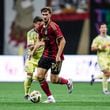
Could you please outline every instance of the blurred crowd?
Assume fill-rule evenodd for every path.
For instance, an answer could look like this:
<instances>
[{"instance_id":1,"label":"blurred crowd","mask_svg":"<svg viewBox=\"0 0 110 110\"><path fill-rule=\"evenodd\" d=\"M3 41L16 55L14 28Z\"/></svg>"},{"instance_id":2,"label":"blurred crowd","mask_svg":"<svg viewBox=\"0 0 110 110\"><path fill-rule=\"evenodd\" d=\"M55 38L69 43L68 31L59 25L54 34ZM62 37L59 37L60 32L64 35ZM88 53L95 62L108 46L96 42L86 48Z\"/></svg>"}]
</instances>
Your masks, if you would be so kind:
<instances>
[{"instance_id":1,"label":"blurred crowd","mask_svg":"<svg viewBox=\"0 0 110 110\"><path fill-rule=\"evenodd\" d=\"M45 5L49 6L53 6L52 7L54 14L63 13L72 13L70 12L82 13L87 12L89 8L89 0L47 0L47 4Z\"/></svg>"}]
</instances>

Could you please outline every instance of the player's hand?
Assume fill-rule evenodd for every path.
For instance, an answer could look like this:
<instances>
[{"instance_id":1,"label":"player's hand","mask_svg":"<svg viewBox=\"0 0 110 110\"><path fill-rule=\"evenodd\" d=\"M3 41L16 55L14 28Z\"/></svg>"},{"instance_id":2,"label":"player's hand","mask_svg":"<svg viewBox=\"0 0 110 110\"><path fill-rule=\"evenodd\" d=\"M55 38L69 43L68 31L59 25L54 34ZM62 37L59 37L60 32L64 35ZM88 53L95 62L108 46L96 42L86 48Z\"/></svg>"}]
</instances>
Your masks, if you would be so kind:
<instances>
[{"instance_id":1,"label":"player's hand","mask_svg":"<svg viewBox=\"0 0 110 110\"><path fill-rule=\"evenodd\" d=\"M102 47L103 49L110 48L110 44L106 45L105 45Z\"/></svg>"},{"instance_id":2,"label":"player's hand","mask_svg":"<svg viewBox=\"0 0 110 110\"><path fill-rule=\"evenodd\" d=\"M56 58L56 62L60 62L61 60L60 56L57 55Z\"/></svg>"},{"instance_id":3,"label":"player's hand","mask_svg":"<svg viewBox=\"0 0 110 110\"><path fill-rule=\"evenodd\" d=\"M108 44L107 47L110 48L110 44Z\"/></svg>"},{"instance_id":4,"label":"player's hand","mask_svg":"<svg viewBox=\"0 0 110 110\"><path fill-rule=\"evenodd\" d=\"M108 46L105 45L101 47L103 48L101 49L104 49Z\"/></svg>"},{"instance_id":5,"label":"player's hand","mask_svg":"<svg viewBox=\"0 0 110 110\"><path fill-rule=\"evenodd\" d=\"M39 46L44 46L45 45L44 41L40 41L39 44Z\"/></svg>"}]
</instances>

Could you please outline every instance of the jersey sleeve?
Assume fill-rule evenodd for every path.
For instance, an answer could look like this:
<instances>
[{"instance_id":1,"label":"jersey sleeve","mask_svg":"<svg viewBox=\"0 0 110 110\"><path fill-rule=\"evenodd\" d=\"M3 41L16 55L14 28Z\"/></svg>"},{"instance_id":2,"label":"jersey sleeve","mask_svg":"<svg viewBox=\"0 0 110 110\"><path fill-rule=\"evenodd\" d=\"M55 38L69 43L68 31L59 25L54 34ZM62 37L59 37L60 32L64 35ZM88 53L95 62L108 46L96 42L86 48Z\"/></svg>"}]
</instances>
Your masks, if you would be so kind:
<instances>
[{"instance_id":1,"label":"jersey sleeve","mask_svg":"<svg viewBox=\"0 0 110 110\"><path fill-rule=\"evenodd\" d=\"M55 35L57 39L63 37L63 34L59 26L59 24L58 26L55 22L51 22L50 25L53 30L54 30L55 34Z\"/></svg>"},{"instance_id":2,"label":"jersey sleeve","mask_svg":"<svg viewBox=\"0 0 110 110\"><path fill-rule=\"evenodd\" d=\"M55 32L57 39L63 37L63 34L59 26L57 25L55 25L56 29Z\"/></svg>"},{"instance_id":3,"label":"jersey sleeve","mask_svg":"<svg viewBox=\"0 0 110 110\"><path fill-rule=\"evenodd\" d=\"M33 32L28 32L27 35L27 46L34 45L37 37L37 33Z\"/></svg>"},{"instance_id":4,"label":"jersey sleeve","mask_svg":"<svg viewBox=\"0 0 110 110\"><path fill-rule=\"evenodd\" d=\"M92 42L91 47L97 47L97 42L96 37Z\"/></svg>"},{"instance_id":5,"label":"jersey sleeve","mask_svg":"<svg viewBox=\"0 0 110 110\"><path fill-rule=\"evenodd\" d=\"M103 40L99 37L97 37L93 40L91 48L92 47L96 47L100 49L101 49L103 45Z\"/></svg>"}]
</instances>

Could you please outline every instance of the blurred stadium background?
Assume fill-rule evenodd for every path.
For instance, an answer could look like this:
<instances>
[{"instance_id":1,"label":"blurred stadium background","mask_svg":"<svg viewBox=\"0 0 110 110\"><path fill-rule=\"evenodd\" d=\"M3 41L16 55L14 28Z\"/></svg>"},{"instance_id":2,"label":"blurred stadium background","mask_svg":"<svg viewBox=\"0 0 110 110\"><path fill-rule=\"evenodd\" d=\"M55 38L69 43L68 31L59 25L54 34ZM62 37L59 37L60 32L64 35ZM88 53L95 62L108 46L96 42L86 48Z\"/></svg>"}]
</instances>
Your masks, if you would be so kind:
<instances>
[{"instance_id":1,"label":"blurred stadium background","mask_svg":"<svg viewBox=\"0 0 110 110\"><path fill-rule=\"evenodd\" d=\"M22 101L23 93L23 83L25 76L23 68L24 64L24 57L26 53L26 33L32 26L32 20L36 15L40 15L40 9L45 6L51 6L53 10L53 14L52 19L59 24L63 32L67 42L64 52L65 54L65 59L61 73L64 77L68 78L72 78L74 82L78 82L74 95L73 93L71 98L67 98L63 92L65 88L61 89L60 96L57 91L55 91L56 97L58 97L62 105L57 104L56 106L53 105L49 108L47 107L48 110L52 109L52 107L55 107L55 110L57 110L57 106L60 107L64 106L65 110L69 108L70 110L74 108L76 110L82 109L86 110L90 109L91 110L95 109L99 110L104 109L106 110L109 109L109 104L110 100L102 95L96 95L99 93L101 84L96 84L92 89L86 82L89 82L92 74L98 75L100 72L99 68L97 64L97 59L95 53L90 51L90 46L93 39L98 33L97 27L98 23L103 22L107 23L108 29L108 34L110 34L110 0L0 0L0 76L0 106L2 106L1 110L6 110L7 106L11 105L10 106L9 110L15 110L16 106L22 105L17 109L21 110L30 109L25 106L30 106L30 103L27 104L25 101ZM54 87L51 85L52 89L60 87ZM9 92L12 92L13 95L10 96ZM36 108L35 106L31 106L32 109ZM39 110L40 110L40 106L38 106ZM83 82L85 83L78 83L79 82ZM98 100L94 100L94 98L97 99ZM64 99L60 98L64 97ZM12 107L15 106L15 108ZM48 79L49 81L49 76ZM15 88L15 93L14 91Z\"/></svg>"}]
</instances>

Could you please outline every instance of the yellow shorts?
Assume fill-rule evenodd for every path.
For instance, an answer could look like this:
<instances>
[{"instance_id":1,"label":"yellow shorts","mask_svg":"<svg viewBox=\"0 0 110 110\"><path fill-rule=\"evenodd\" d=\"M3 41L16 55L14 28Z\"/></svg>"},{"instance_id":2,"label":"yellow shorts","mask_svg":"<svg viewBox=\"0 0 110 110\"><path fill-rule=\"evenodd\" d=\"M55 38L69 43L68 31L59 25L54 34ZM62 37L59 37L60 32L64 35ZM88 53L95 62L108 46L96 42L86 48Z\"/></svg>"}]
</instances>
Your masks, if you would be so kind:
<instances>
[{"instance_id":1,"label":"yellow shorts","mask_svg":"<svg viewBox=\"0 0 110 110\"><path fill-rule=\"evenodd\" d=\"M110 57L99 57L98 60L99 65L101 70L105 70L110 71Z\"/></svg>"},{"instance_id":2,"label":"yellow shorts","mask_svg":"<svg viewBox=\"0 0 110 110\"><path fill-rule=\"evenodd\" d=\"M34 74L32 73L36 70L34 69L37 68L38 64L38 62L40 58L34 59L35 58L31 58L31 60L27 59L25 63L25 67L24 68L25 72L30 73Z\"/></svg>"}]
</instances>

